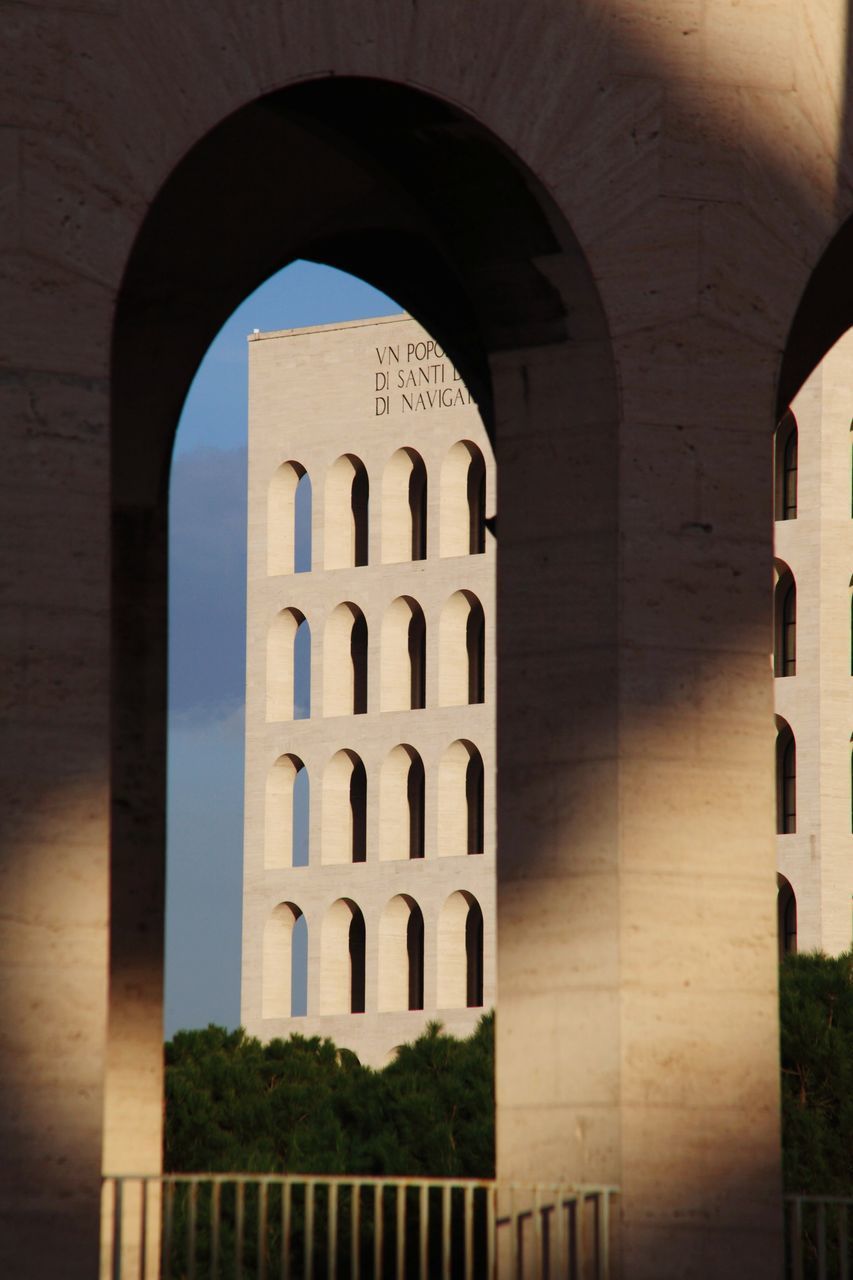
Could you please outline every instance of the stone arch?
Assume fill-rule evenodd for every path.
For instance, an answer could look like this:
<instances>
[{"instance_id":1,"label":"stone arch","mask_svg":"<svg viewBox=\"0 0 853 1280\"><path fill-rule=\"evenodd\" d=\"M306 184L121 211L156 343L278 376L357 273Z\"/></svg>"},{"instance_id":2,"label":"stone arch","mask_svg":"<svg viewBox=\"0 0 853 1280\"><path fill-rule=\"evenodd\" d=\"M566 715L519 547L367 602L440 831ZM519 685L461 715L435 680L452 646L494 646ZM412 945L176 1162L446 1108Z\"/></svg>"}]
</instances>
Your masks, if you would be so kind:
<instances>
[{"instance_id":1,"label":"stone arch","mask_svg":"<svg viewBox=\"0 0 853 1280\"><path fill-rule=\"evenodd\" d=\"M355 454L344 454L334 462L327 473L325 493L324 546L324 567L328 569L358 567L368 563L368 516L369 482L365 465Z\"/></svg>"},{"instance_id":2,"label":"stone arch","mask_svg":"<svg viewBox=\"0 0 853 1280\"><path fill-rule=\"evenodd\" d=\"M394 747L383 762L380 773L379 828L379 860L421 859L425 853L425 777L423 763L419 753L410 745L402 744Z\"/></svg>"},{"instance_id":3,"label":"stone arch","mask_svg":"<svg viewBox=\"0 0 853 1280\"><path fill-rule=\"evenodd\" d=\"M306 469L298 461L290 460L281 464L273 474L269 484L267 502L267 572L271 575L284 575L311 569L311 482ZM308 527L307 547L299 546L299 531L302 524ZM301 510L304 503L308 511Z\"/></svg>"},{"instance_id":4,"label":"stone arch","mask_svg":"<svg viewBox=\"0 0 853 1280\"><path fill-rule=\"evenodd\" d=\"M437 1007L442 1008L480 1007L483 1002L483 914L479 903L471 892L459 890L451 894L446 901L439 916L437 939Z\"/></svg>"},{"instance_id":5,"label":"stone arch","mask_svg":"<svg viewBox=\"0 0 853 1280\"><path fill-rule=\"evenodd\" d=\"M427 554L427 473L423 458L414 448L404 447L396 451L387 462L383 472L382 494L381 558L383 563L394 563L424 560Z\"/></svg>"},{"instance_id":6,"label":"stone arch","mask_svg":"<svg viewBox=\"0 0 853 1280\"><path fill-rule=\"evenodd\" d=\"M447 557L482 553L485 549L486 466L482 452L476 444L469 440L460 440L451 447L443 460L440 481L440 556Z\"/></svg>"},{"instance_id":7,"label":"stone arch","mask_svg":"<svg viewBox=\"0 0 853 1280\"><path fill-rule=\"evenodd\" d=\"M447 601L442 610L439 626L439 706L447 706L480 703L484 701L485 685L485 619L482 605L474 592L463 590L454 593Z\"/></svg>"},{"instance_id":8,"label":"stone arch","mask_svg":"<svg viewBox=\"0 0 853 1280\"><path fill-rule=\"evenodd\" d=\"M422 911L416 901L407 894L394 896L386 905L380 917L378 939L378 1011L418 1010L423 1008L424 969L424 923Z\"/></svg>"},{"instance_id":9,"label":"stone arch","mask_svg":"<svg viewBox=\"0 0 853 1280\"><path fill-rule=\"evenodd\" d=\"M438 825L437 852L439 856L459 856L482 854L484 847L484 770L482 756L474 744L466 740L457 740L449 746L442 756L439 766L438 791Z\"/></svg>"},{"instance_id":10,"label":"stone arch","mask_svg":"<svg viewBox=\"0 0 853 1280\"><path fill-rule=\"evenodd\" d=\"M787 677L796 675L797 619L797 595L796 580L789 566L777 558L774 562L774 572L775 580L773 602L774 650L774 673L776 677Z\"/></svg>"},{"instance_id":11,"label":"stone arch","mask_svg":"<svg viewBox=\"0 0 853 1280\"><path fill-rule=\"evenodd\" d=\"M329 907L323 919L321 933L320 996L320 1014L358 1013L365 1012L365 950L366 934L364 916L357 904L349 898L340 898Z\"/></svg>"},{"instance_id":12,"label":"stone arch","mask_svg":"<svg viewBox=\"0 0 853 1280\"><path fill-rule=\"evenodd\" d=\"M325 768L323 779L321 848L321 862L325 864L344 864L366 861L366 830L367 784L365 767L359 755L352 750L344 749L336 752Z\"/></svg>"},{"instance_id":13,"label":"stone arch","mask_svg":"<svg viewBox=\"0 0 853 1280\"><path fill-rule=\"evenodd\" d=\"M309 856L302 856L301 843L305 843L307 852L308 811L310 803L309 779L304 763L298 756L289 753L281 756L274 763L267 776L265 792L264 831L264 864L267 869L277 869L308 864ZM301 788L298 782L304 773Z\"/></svg>"},{"instance_id":14,"label":"stone arch","mask_svg":"<svg viewBox=\"0 0 853 1280\"><path fill-rule=\"evenodd\" d=\"M368 660L368 628L363 612L358 606L350 602L343 602L333 610L326 622L323 652L323 715L328 716L364 714L367 710Z\"/></svg>"},{"instance_id":15,"label":"stone arch","mask_svg":"<svg viewBox=\"0 0 853 1280\"><path fill-rule=\"evenodd\" d=\"M305 973L295 974L293 962L294 927L303 914L300 908L291 902L283 902L276 906L264 926L262 968L262 1017L267 1018L284 1018L292 1016L294 1006L304 1007L301 989L305 982ZM295 977L300 988L299 992L294 991Z\"/></svg>"},{"instance_id":16,"label":"stone arch","mask_svg":"<svg viewBox=\"0 0 853 1280\"><path fill-rule=\"evenodd\" d=\"M266 717L269 722L305 718L310 714L310 625L300 610L290 607L280 611L271 623L267 639ZM307 706L299 697L301 687L309 693Z\"/></svg>"},{"instance_id":17,"label":"stone arch","mask_svg":"<svg viewBox=\"0 0 853 1280\"><path fill-rule=\"evenodd\" d=\"M382 711L422 709L425 705L426 659L426 624L423 611L419 603L410 596L401 596L394 600L386 611L382 624L381 643L381 684L380 695Z\"/></svg>"},{"instance_id":18,"label":"stone arch","mask_svg":"<svg viewBox=\"0 0 853 1280\"><path fill-rule=\"evenodd\" d=\"M156 1151L162 1106L162 986L164 857L168 463L180 406L211 339L238 304L269 276L300 255L357 274L394 298L436 338L463 377L490 434L498 422L517 439L528 439L502 495L504 569L500 588L503 617L523 617L528 578L523 528L528 494L535 492L540 513L553 518L565 508L564 476L583 457L585 484L575 495L573 519L580 529L589 521L613 521L618 490L619 400L608 321L586 256L543 182L498 135L453 102L400 83L349 75L344 73L288 86L248 103L172 153L181 157L140 219L115 302L111 378L112 681L111 965L115 974L131 968L136 976L132 1004L121 982L111 984L111 1055L139 1065L110 1084L113 1115L143 1114ZM528 722L551 711L553 688L527 679L523 652L508 645L501 659L500 741L514 752ZM530 810L544 786L559 786L566 769L552 752L535 779L525 777L498 803L505 849L522 849ZM568 557L537 564L537 586L543 599L565 592ZM615 644L618 618L615 591L605 591L595 607L596 637ZM528 1038L528 1005L522 999L503 1013L497 1041ZM505 1173L513 1167L517 1116L510 1098L500 1148ZM548 466L555 444L554 405L573 404L572 431L559 434L560 466ZM576 934L567 926L553 970L558 973ZM548 634L553 653L568 636L559 616ZM566 684L563 723L571 723L577 697ZM613 694L602 677L601 714L611 715ZM425 147L443 158L440 165L416 162ZM504 959L511 973L520 961L513 941ZM599 448L588 458L583 440L592 430ZM541 1106L536 1090L524 1105ZM512 873L514 853L503 862Z\"/></svg>"}]
</instances>

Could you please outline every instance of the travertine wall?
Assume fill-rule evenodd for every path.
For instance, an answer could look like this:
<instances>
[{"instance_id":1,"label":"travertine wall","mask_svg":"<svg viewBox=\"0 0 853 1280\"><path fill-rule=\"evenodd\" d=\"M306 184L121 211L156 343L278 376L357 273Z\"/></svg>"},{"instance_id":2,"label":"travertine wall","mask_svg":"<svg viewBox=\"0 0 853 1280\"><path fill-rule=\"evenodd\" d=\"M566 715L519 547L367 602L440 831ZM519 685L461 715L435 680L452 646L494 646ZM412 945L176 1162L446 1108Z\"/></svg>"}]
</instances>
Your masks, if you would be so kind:
<instances>
[{"instance_id":1,"label":"travertine wall","mask_svg":"<svg viewBox=\"0 0 853 1280\"><path fill-rule=\"evenodd\" d=\"M486 532L483 554L446 554L453 518L468 511L467 491L456 492L446 458L464 440L478 446L486 463L486 515L494 508L492 450L477 410L452 363L413 319L393 317L376 321L255 335L249 338L249 502L242 1022L263 1039L292 1033L328 1035L372 1065L380 1065L435 1018L456 1034L469 1034L485 1008L493 1007L495 988L495 646L495 540ZM308 925L308 1013L297 1019L264 1013L264 931L277 905L295 903ZM483 855L447 854L453 815L439 813L441 765L453 743L467 741L478 749L485 765ZM266 793L269 772L285 753L297 757L307 769L310 788L308 866L272 867L265 849L273 819ZM365 1011L329 1013L331 991L324 991L322 946L331 908L342 897L354 902L365 917ZM324 790L333 756L346 750L357 753L367 774L366 860L345 865L324 824ZM423 709L386 710L381 701L396 654L386 622L390 607L402 596L418 603L426 620L426 685ZM408 1011L406 993L388 991L388 965L380 954L383 915L396 895L408 895L424 916L424 1009ZM382 823L392 823L393 795L380 793L383 767L401 744L417 750L425 771L424 857L409 860L398 841L383 840ZM306 618L311 630L310 716L297 719L268 704L269 688L291 657L268 652L268 634L280 610L294 607ZM296 461L310 478L312 494L312 571L281 573L276 548L287 520L277 516L277 475L287 462ZM415 449L425 466L427 482L426 558L417 560L389 536L406 517L390 499L406 495L407 486L387 470L399 449ZM465 631L440 652L451 600L457 591L471 591L482 604L486 622L484 701L468 704ZM484 1005L466 1008L464 917L447 938L440 935L440 919L450 896L459 892L474 896L484 916ZM349 558L351 567L327 568L330 535L350 550L352 468L341 488L328 481L342 456L353 455L364 465L369 483L366 562L355 567L352 554L333 555L334 564ZM328 622L345 601L356 606L368 624L367 711L354 716L349 641L332 651ZM461 928L462 951L453 957L462 968L462 999L442 1000L438 978ZM339 699L328 709L337 682L348 693L350 712L341 713ZM409 701L409 665L401 653L403 694ZM441 699L441 682L449 683L450 697ZM465 690L452 691L461 674Z\"/></svg>"},{"instance_id":2,"label":"travertine wall","mask_svg":"<svg viewBox=\"0 0 853 1280\"><path fill-rule=\"evenodd\" d=\"M851 422L853 418L853 333L834 346L791 404L798 430L798 489L796 518L775 521L774 544L777 561L793 572L797 594L796 676L775 679L775 710L790 726L796 741L796 832L777 835L777 868L793 887L797 904L797 950L819 949L835 954L850 949L853 911L853 835L851 831L851 733L853 729L853 692L851 676L851 574L853 570L853 521L851 517Z\"/></svg>"},{"instance_id":3,"label":"travertine wall","mask_svg":"<svg viewBox=\"0 0 853 1280\"><path fill-rule=\"evenodd\" d=\"M107 1154L112 1168L156 1168L159 1149L165 696L165 519L169 448L188 381L218 325L253 286L300 252L364 274L394 296L451 350L493 431L499 476L498 787L498 1157L503 1176L610 1178L621 1185L622 1271L633 1280L681 1276L778 1275L780 1228L776 1073L772 685L767 658L772 525L767 479L780 369L784 405L851 320L848 220L853 209L847 6L842 0L688 0L386 5L359 0L129 5L96 0L81 5L5 4L0 144L4 438L3 999L0 1272L90 1277L95 1270L106 1050ZM105 998L107 917L112 919L109 1034Z\"/></svg>"}]
</instances>

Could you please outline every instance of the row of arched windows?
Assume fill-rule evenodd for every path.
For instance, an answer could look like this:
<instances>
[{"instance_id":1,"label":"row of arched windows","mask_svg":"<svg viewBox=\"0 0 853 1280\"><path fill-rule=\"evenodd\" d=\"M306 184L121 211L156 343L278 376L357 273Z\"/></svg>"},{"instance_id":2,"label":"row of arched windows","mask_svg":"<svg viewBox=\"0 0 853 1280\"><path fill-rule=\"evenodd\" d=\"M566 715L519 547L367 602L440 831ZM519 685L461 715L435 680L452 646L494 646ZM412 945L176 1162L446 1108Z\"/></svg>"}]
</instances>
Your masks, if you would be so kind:
<instances>
[{"instance_id":1,"label":"row of arched windows","mask_svg":"<svg viewBox=\"0 0 853 1280\"><path fill-rule=\"evenodd\" d=\"M377 1007L380 1012L424 1009L424 966L430 955L436 967L436 1007L442 1009L483 1006L483 913L473 894L459 890L449 896L439 913L435 933L426 949L424 916L417 902L408 894L395 895L385 906L377 923L378 971ZM319 1011L320 1015L362 1013L365 1009L365 968L367 933L363 912L351 898L340 898L327 909L320 924L320 960ZM265 925L263 941L262 1017L283 1018L316 1011L308 1009L308 926L302 911L294 902L278 903Z\"/></svg>"},{"instance_id":2,"label":"row of arched windows","mask_svg":"<svg viewBox=\"0 0 853 1280\"><path fill-rule=\"evenodd\" d=\"M444 751L438 769L436 853L440 856L465 856L481 854L484 848L484 769L481 754L471 741L457 739ZM399 744L391 750L381 765L379 784L378 858L382 861L421 859L426 855L425 805L425 771L420 754L409 744ZM320 863L325 864L349 864L367 861L367 773L357 752L344 748L333 755L323 771ZM310 789L307 768L295 754L285 754L276 761L267 777L265 802L264 861L267 870L310 865L309 834Z\"/></svg>"},{"instance_id":3,"label":"row of arched windows","mask_svg":"<svg viewBox=\"0 0 853 1280\"><path fill-rule=\"evenodd\" d=\"M428 550L427 506L428 480L424 458L412 447L399 448L386 463L382 478L382 522L380 544L381 563L395 563L427 559ZM468 439L453 444L442 464L440 479L440 502L439 555L445 557L483 553L485 546L486 467L480 448ZM323 568L328 569L359 567L368 564L368 535L370 482L365 465L355 454L347 453L338 458L327 471L325 490ZM271 480L268 493L268 573L273 576L311 570L312 561L312 487L304 465L291 459L280 465Z\"/></svg>"},{"instance_id":4,"label":"row of arched windows","mask_svg":"<svg viewBox=\"0 0 853 1280\"><path fill-rule=\"evenodd\" d=\"M449 706L483 703L485 691L485 615L479 599L470 590L459 590L446 601L439 618L438 705ZM381 673L379 701L381 711L423 709L426 702L426 620L420 604L410 596L399 596L387 608L381 626ZM333 609L324 627L323 716L362 714L368 710L368 626L361 608L346 600ZM310 712L311 631L307 619L298 609L290 607L279 612L270 627L267 650L267 721L309 718Z\"/></svg>"}]
</instances>

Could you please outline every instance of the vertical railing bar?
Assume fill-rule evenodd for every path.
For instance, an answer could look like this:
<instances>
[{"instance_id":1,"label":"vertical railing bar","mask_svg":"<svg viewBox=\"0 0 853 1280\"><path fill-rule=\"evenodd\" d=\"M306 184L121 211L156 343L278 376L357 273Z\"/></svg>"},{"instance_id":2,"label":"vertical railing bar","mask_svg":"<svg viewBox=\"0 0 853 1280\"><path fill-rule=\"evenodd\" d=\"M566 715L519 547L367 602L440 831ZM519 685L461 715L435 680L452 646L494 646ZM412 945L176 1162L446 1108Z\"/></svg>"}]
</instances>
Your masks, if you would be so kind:
<instances>
[{"instance_id":1,"label":"vertical railing bar","mask_svg":"<svg viewBox=\"0 0 853 1280\"><path fill-rule=\"evenodd\" d=\"M378 1183L374 1185L374 1280L382 1280L384 1235L384 1221L383 1184Z\"/></svg>"},{"instance_id":2,"label":"vertical railing bar","mask_svg":"<svg viewBox=\"0 0 853 1280\"><path fill-rule=\"evenodd\" d=\"M361 1205L361 1186L359 1182L352 1183L350 1217L351 1221L350 1236L350 1251L351 1255L350 1268L350 1274L351 1280L360 1280L360 1249L361 1229L360 1225Z\"/></svg>"},{"instance_id":3,"label":"vertical railing bar","mask_svg":"<svg viewBox=\"0 0 853 1280\"><path fill-rule=\"evenodd\" d=\"M187 1224L186 1235L187 1263L187 1280L195 1280L196 1270L197 1201L198 1189L198 1179L190 1179L188 1194Z\"/></svg>"},{"instance_id":4,"label":"vertical railing bar","mask_svg":"<svg viewBox=\"0 0 853 1280\"><path fill-rule=\"evenodd\" d=\"M147 1260L148 1203L149 1179L143 1177L140 1181L140 1225L139 1280L146 1280Z\"/></svg>"},{"instance_id":5,"label":"vertical railing bar","mask_svg":"<svg viewBox=\"0 0 853 1280\"><path fill-rule=\"evenodd\" d=\"M264 1179L260 1179L258 1186L258 1219L257 1248L258 1252L257 1269L258 1280L266 1280L267 1269L266 1264L268 1224L268 1182Z\"/></svg>"},{"instance_id":6,"label":"vertical railing bar","mask_svg":"<svg viewBox=\"0 0 853 1280\"><path fill-rule=\"evenodd\" d=\"M171 1254L174 1208L175 1183L169 1179L165 1185L165 1193L164 1221L161 1254L161 1260L162 1280L170 1280L171 1274Z\"/></svg>"},{"instance_id":7,"label":"vertical railing bar","mask_svg":"<svg viewBox=\"0 0 853 1280\"><path fill-rule=\"evenodd\" d=\"M610 1192L608 1188L604 1188L599 1194L597 1221L598 1231L598 1252L600 1280L610 1280Z\"/></svg>"},{"instance_id":8,"label":"vertical railing bar","mask_svg":"<svg viewBox=\"0 0 853 1280\"><path fill-rule=\"evenodd\" d=\"M850 1280L849 1259L849 1244L848 1227L847 1204L839 1204L838 1209L838 1246L840 1261L840 1273L839 1280Z\"/></svg>"},{"instance_id":9,"label":"vertical railing bar","mask_svg":"<svg viewBox=\"0 0 853 1280\"><path fill-rule=\"evenodd\" d=\"M235 1280L242 1280L244 1244L244 1208L245 1186L243 1180L237 1180L235 1187Z\"/></svg>"},{"instance_id":10,"label":"vertical railing bar","mask_svg":"<svg viewBox=\"0 0 853 1280\"><path fill-rule=\"evenodd\" d=\"M542 1277L542 1266L543 1258L541 1188L537 1183L533 1189L533 1216L534 1238L534 1276Z\"/></svg>"},{"instance_id":11,"label":"vertical railing bar","mask_svg":"<svg viewBox=\"0 0 853 1280\"><path fill-rule=\"evenodd\" d=\"M313 1276L314 1250L314 1217L315 1203L314 1199L315 1185L314 1181L307 1181L305 1185L305 1247L303 1273L305 1280L312 1280Z\"/></svg>"},{"instance_id":12,"label":"vertical railing bar","mask_svg":"<svg viewBox=\"0 0 853 1280\"><path fill-rule=\"evenodd\" d=\"M327 1196L327 1274L328 1280L335 1280L337 1264L337 1234L338 1184L334 1182L329 1184Z\"/></svg>"},{"instance_id":13,"label":"vertical railing bar","mask_svg":"<svg viewBox=\"0 0 853 1280\"><path fill-rule=\"evenodd\" d=\"M220 1217L221 1195L221 1183L215 1179L211 1187L211 1263L210 1270L211 1280L218 1280L219 1274L220 1246Z\"/></svg>"},{"instance_id":14,"label":"vertical railing bar","mask_svg":"<svg viewBox=\"0 0 853 1280\"><path fill-rule=\"evenodd\" d=\"M464 1189L463 1207L464 1223L464 1272L465 1280L473 1280L473 1225L475 1200L473 1187L467 1184Z\"/></svg>"},{"instance_id":15,"label":"vertical railing bar","mask_svg":"<svg viewBox=\"0 0 853 1280\"><path fill-rule=\"evenodd\" d=\"M405 1214L406 1182L402 1182L397 1184L396 1193L396 1280L405 1280L405 1235L406 1231Z\"/></svg>"},{"instance_id":16,"label":"vertical railing bar","mask_svg":"<svg viewBox=\"0 0 853 1280\"><path fill-rule=\"evenodd\" d=\"M824 1202L819 1202L817 1208L817 1233L818 1255L818 1280L827 1280L826 1265L827 1261L826 1248L826 1207Z\"/></svg>"},{"instance_id":17,"label":"vertical railing bar","mask_svg":"<svg viewBox=\"0 0 853 1280\"><path fill-rule=\"evenodd\" d=\"M450 1278L451 1274L451 1238L452 1202L452 1189L450 1184L445 1184L442 1189L441 1205L442 1255L442 1276Z\"/></svg>"},{"instance_id":18,"label":"vertical railing bar","mask_svg":"<svg viewBox=\"0 0 853 1280\"><path fill-rule=\"evenodd\" d=\"M582 1276L582 1234L577 1192L569 1188L566 1192L566 1198L567 1220L569 1228L569 1246L570 1274L573 1280Z\"/></svg>"},{"instance_id":19,"label":"vertical railing bar","mask_svg":"<svg viewBox=\"0 0 853 1280\"><path fill-rule=\"evenodd\" d=\"M121 1280L122 1262L122 1229L123 1207L123 1179L117 1176L113 1181L113 1221L112 1244L112 1266L113 1280Z\"/></svg>"},{"instance_id":20,"label":"vertical railing bar","mask_svg":"<svg viewBox=\"0 0 853 1280\"><path fill-rule=\"evenodd\" d=\"M518 1238L519 1224L516 1213L516 1194L514 1185L509 1188L509 1223L510 1245L510 1275L513 1280L517 1280L519 1259L519 1242Z\"/></svg>"},{"instance_id":21,"label":"vertical railing bar","mask_svg":"<svg viewBox=\"0 0 853 1280\"><path fill-rule=\"evenodd\" d=\"M489 1280L496 1280L497 1270L497 1251L496 1247L497 1189L496 1183L492 1183L486 1190L487 1200L487 1239L486 1243L487 1255L487 1261L486 1274Z\"/></svg>"},{"instance_id":22,"label":"vertical railing bar","mask_svg":"<svg viewBox=\"0 0 853 1280\"><path fill-rule=\"evenodd\" d=\"M566 1247L566 1235L565 1222L566 1210L564 1202L564 1188L559 1185L555 1188L554 1201L554 1223L556 1268L558 1277L563 1278L566 1274L568 1263Z\"/></svg>"},{"instance_id":23,"label":"vertical railing bar","mask_svg":"<svg viewBox=\"0 0 853 1280\"><path fill-rule=\"evenodd\" d=\"M428 1280L428 1231L429 1209L429 1187L425 1183L420 1186L419 1203L419 1242L420 1276L421 1280Z\"/></svg>"},{"instance_id":24,"label":"vertical railing bar","mask_svg":"<svg viewBox=\"0 0 853 1280\"><path fill-rule=\"evenodd\" d=\"M281 1211L282 1219L281 1262L281 1280L291 1280L291 1205L292 1185L289 1180L284 1183L282 1190Z\"/></svg>"}]
</instances>

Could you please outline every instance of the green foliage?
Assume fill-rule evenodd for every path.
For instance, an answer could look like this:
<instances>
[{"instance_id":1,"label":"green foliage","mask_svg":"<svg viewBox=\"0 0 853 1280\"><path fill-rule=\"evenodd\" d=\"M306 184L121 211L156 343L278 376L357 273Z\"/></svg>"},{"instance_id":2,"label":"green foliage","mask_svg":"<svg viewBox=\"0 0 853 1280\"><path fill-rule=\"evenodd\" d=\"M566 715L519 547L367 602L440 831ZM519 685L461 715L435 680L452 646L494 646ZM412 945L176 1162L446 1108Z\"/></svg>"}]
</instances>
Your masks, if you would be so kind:
<instances>
[{"instance_id":1,"label":"green foliage","mask_svg":"<svg viewBox=\"0 0 853 1280\"><path fill-rule=\"evenodd\" d=\"M785 1188L790 1192L849 1195L853 1184L853 951L835 958L816 953L786 957L780 969L780 999L783 1147Z\"/></svg>"},{"instance_id":2,"label":"green foliage","mask_svg":"<svg viewBox=\"0 0 853 1280\"><path fill-rule=\"evenodd\" d=\"M230 1033L219 1027L179 1032L166 1046L166 1111L164 1167L168 1171L228 1171L427 1176L493 1176L494 1160L493 1015L488 1014L468 1040L456 1040L433 1023L417 1041L402 1048L393 1062L381 1072L362 1066L353 1052L339 1049L328 1039L293 1037L264 1044L239 1030Z\"/></svg>"}]
</instances>

